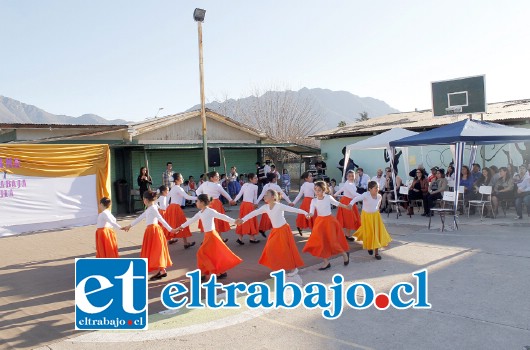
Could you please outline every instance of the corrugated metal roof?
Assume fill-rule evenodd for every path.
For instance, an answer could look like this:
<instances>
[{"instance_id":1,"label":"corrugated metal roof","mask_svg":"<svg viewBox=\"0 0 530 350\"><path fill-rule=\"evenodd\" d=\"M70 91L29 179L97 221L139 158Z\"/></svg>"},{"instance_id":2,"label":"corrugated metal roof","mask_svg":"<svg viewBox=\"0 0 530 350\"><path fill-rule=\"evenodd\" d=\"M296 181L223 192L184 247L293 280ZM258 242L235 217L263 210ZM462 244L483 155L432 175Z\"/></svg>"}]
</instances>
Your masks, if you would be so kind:
<instances>
[{"instance_id":1,"label":"corrugated metal roof","mask_svg":"<svg viewBox=\"0 0 530 350\"><path fill-rule=\"evenodd\" d=\"M397 127L416 131L420 131L430 129L455 122L456 116L436 117L433 116L432 110L417 111L397 113L393 113L380 117L361 122L355 123L314 134L309 136L317 139L369 135L386 131ZM530 99L492 103L487 105L487 113L483 113L483 121L506 123L526 122L530 122ZM474 114L472 119L481 119L480 114ZM459 115L460 120L468 115Z\"/></svg>"}]
</instances>

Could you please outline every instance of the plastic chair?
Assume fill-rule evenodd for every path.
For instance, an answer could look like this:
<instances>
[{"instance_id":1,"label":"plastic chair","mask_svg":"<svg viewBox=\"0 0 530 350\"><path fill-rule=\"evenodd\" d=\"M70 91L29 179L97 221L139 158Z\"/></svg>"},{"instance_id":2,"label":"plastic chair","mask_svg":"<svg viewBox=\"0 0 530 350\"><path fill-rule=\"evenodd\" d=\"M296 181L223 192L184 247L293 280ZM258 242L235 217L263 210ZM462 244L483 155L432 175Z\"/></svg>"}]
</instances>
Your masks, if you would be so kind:
<instances>
[{"instance_id":1,"label":"plastic chair","mask_svg":"<svg viewBox=\"0 0 530 350\"><path fill-rule=\"evenodd\" d=\"M442 198L441 203L441 208L433 208L429 210L433 213L439 213L442 224L442 232L444 231L445 225L445 221L446 215L454 214L454 202L455 196L454 192L449 191L445 191ZM431 226L431 221L432 215L429 215L429 219L428 230ZM456 228L458 228L458 224L457 226Z\"/></svg>"},{"instance_id":2,"label":"plastic chair","mask_svg":"<svg viewBox=\"0 0 530 350\"><path fill-rule=\"evenodd\" d=\"M495 213L493 212L491 199L492 187L493 186L480 186L479 189L479 194L481 195L481 199L479 200L472 200L468 201L468 218L469 218L471 206L480 207L481 207L481 219L482 221L484 212L484 206L489 205L492 210L493 217L495 218ZM483 199L486 197L488 200Z\"/></svg>"},{"instance_id":3,"label":"plastic chair","mask_svg":"<svg viewBox=\"0 0 530 350\"><path fill-rule=\"evenodd\" d=\"M397 213L396 215L397 220L401 214L399 208L400 204L404 204L409 202L408 201L401 199L396 199L392 200L388 200L391 209L394 205L396 208ZM404 186L400 186L398 194L401 195L408 195L409 187ZM389 217L390 211L391 210L387 210L387 217Z\"/></svg>"}]
</instances>

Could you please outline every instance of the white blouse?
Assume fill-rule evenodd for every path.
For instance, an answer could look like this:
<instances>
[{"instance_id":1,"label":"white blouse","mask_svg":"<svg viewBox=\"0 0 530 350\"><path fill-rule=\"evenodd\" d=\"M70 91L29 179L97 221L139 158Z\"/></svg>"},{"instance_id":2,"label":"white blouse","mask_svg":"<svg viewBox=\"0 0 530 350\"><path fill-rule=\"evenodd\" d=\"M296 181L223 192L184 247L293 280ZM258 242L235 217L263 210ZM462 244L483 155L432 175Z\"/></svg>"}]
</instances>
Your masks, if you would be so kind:
<instances>
[{"instance_id":1,"label":"white blouse","mask_svg":"<svg viewBox=\"0 0 530 350\"><path fill-rule=\"evenodd\" d=\"M244 222L258 215L266 213L269 217L271 221L273 228L277 228L281 227L287 223L284 217L284 211L305 215L309 214L306 211L285 205L281 203L275 202L273 209L270 208L269 204L265 204L258 209L253 211L242 218L243 223Z\"/></svg>"},{"instance_id":2,"label":"white blouse","mask_svg":"<svg viewBox=\"0 0 530 350\"><path fill-rule=\"evenodd\" d=\"M160 195L156 203L161 210L166 210L168 205L168 197L166 196Z\"/></svg>"},{"instance_id":3,"label":"white blouse","mask_svg":"<svg viewBox=\"0 0 530 350\"><path fill-rule=\"evenodd\" d=\"M331 215L331 205L339 206L341 204L335 199L329 195L324 195L324 197L321 201L317 198L313 198L311 202L310 209L310 214L314 214L316 208L318 216L327 216Z\"/></svg>"},{"instance_id":4,"label":"white blouse","mask_svg":"<svg viewBox=\"0 0 530 350\"><path fill-rule=\"evenodd\" d=\"M343 192L346 197L353 198L359 195L357 192L357 188L354 182L353 182L346 181L346 182L341 184L338 189L335 193L335 195L337 195Z\"/></svg>"},{"instance_id":5,"label":"white blouse","mask_svg":"<svg viewBox=\"0 0 530 350\"><path fill-rule=\"evenodd\" d=\"M314 190L314 183L310 182L304 182L300 188L299 194L297 196L293 202L295 204L301 199L302 195L305 197L314 198L315 195Z\"/></svg>"},{"instance_id":6,"label":"white blouse","mask_svg":"<svg viewBox=\"0 0 530 350\"><path fill-rule=\"evenodd\" d=\"M234 199L236 201L243 197L243 201L248 202L253 204L257 204L258 203L257 198L258 186L254 184L250 183L245 183L241 188L241 189L238 194Z\"/></svg>"},{"instance_id":7,"label":"white blouse","mask_svg":"<svg viewBox=\"0 0 530 350\"><path fill-rule=\"evenodd\" d=\"M208 181L200 185L196 191L196 195L205 194L214 199L218 199L221 195L227 199L228 201L232 201L232 199L228 193L224 190L220 184L213 183Z\"/></svg>"},{"instance_id":8,"label":"white blouse","mask_svg":"<svg viewBox=\"0 0 530 350\"><path fill-rule=\"evenodd\" d=\"M145 218L146 221L146 225L151 225L160 223L161 224L167 229L171 232L172 228L164 219L161 215L158 210L158 207L155 205L151 205L138 217L131 223L131 227L136 225L137 224Z\"/></svg>"},{"instance_id":9,"label":"white blouse","mask_svg":"<svg viewBox=\"0 0 530 350\"><path fill-rule=\"evenodd\" d=\"M231 223L229 224L234 224L235 220L228 216L220 213L213 209L206 207L205 209L196 213L193 217L189 219L184 223L180 226L183 228L187 227L200 219L202 223L204 231L207 232L214 231L215 227L214 219L216 218Z\"/></svg>"},{"instance_id":10,"label":"white blouse","mask_svg":"<svg viewBox=\"0 0 530 350\"><path fill-rule=\"evenodd\" d=\"M171 200L171 204L175 204L180 205L184 202L185 199L190 200L197 200L197 197L193 196L189 196L181 186L176 185L171 188L171 189L168 195Z\"/></svg>"},{"instance_id":11,"label":"white blouse","mask_svg":"<svg viewBox=\"0 0 530 350\"><path fill-rule=\"evenodd\" d=\"M107 228L113 227L117 229L121 229L121 226L117 223L116 219L112 214L109 209L106 209L99 214L97 220L96 228L102 228L109 227Z\"/></svg>"},{"instance_id":12,"label":"white blouse","mask_svg":"<svg viewBox=\"0 0 530 350\"><path fill-rule=\"evenodd\" d=\"M366 192L361 195L353 199L350 203L350 205L353 205L354 203L362 201L363 203L362 210L368 213L371 213L378 212L382 197L380 194L377 194L377 198L376 196L375 200L369 192Z\"/></svg>"},{"instance_id":13,"label":"white blouse","mask_svg":"<svg viewBox=\"0 0 530 350\"><path fill-rule=\"evenodd\" d=\"M259 203L263 198L267 190L273 190L279 193L284 200L288 203L292 203L291 202L289 198L282 190L277 184L273 183L269 183L264 186L260 195L257 200L257 203Z\"/></svg>"}]
</instances>

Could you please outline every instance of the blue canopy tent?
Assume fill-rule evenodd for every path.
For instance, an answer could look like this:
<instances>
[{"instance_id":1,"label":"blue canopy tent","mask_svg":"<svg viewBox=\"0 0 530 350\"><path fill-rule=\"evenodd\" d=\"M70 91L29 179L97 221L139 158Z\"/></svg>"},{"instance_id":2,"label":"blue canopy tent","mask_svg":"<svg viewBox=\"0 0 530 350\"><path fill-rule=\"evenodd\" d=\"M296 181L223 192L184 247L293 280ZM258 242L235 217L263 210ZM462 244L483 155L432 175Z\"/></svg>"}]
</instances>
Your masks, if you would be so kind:
<instances>
[{"instance_id":1,"label":"blue canopy tent","mask_svg":"<svg viewBox=\"0 0 530 350\"><path fill-rule=\"evenodd\" d=\"M460 183L460 176L462 165L464 148L466 144L471 145L471 162L474 162L476 151L478 145L510 143L526 141L530 141L530 129L511 127L499 124L468 119L457 122L411 136L390 142L391 152L396 147L435 145L455 145L455 184ZM457 228L457 214L458 194L459 186L455 186L454 219L455 228Z\"/></svg>"}]
</instances>

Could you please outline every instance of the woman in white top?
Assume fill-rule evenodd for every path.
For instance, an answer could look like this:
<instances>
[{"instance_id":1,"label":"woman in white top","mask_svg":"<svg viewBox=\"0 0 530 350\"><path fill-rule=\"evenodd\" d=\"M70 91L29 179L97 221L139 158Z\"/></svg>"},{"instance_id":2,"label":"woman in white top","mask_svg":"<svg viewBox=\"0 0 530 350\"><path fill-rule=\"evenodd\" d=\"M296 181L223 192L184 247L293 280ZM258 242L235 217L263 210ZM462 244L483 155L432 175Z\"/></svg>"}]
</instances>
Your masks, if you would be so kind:
<instances>
[{"instance_id":1,"label":"woman in white top","mask_svg":"<svg viewBox=\"0 0 530 350\"><path fill-rule=\"evenodd\" d=\"M363 241L363 249L367 249L369 254L371 255L375 252L375 257L377 260L381 260L381 256L379 254L379 248L387 246L392 240L388 233L380 215L379 208L382 197L378 192L379 190L377 181L370 181L368 185L368 191L353 199L350 204L351 205L355 204L356 202L363 201L361 217L361 227L356 231L355 235L357 239Z\"/></svg>"},{"instance_id":2,"label":"woman in white top","mask_svg":"<svg viewBox=\"0 0 530 350\"><path fill-rule=\"evenodd\" d=\"M257 196L258 188L257 183L258 179L257 175L253 173L248 173L248 183L244 183L234 200L237 201L243 196L243 200L240 206L239 218L242 218L254 210L257 203ZM258 233L258 223L256 218L254 218L242 225L236 227L236 233L239 237L236 242L241 245L244 245L243 239L243 235L249 235L251 244L260 242L255 237Z\"/></svg>"},{"instance_id":3,"label":"woman in white top","mask_svg":"<svg viewBox=\"0 0 530 350\"><path fill-rule=\"evenodd\" d=\"M173 176L174 184L169 193L170 203L167 209L164 217L168 224L176 228L186 221L186 217L181 207L182 200L196 200L198 197L189 196L181 186L184 180L180 173L174 173ZM188 242L188 238L192 236L191 232L189 228L179 232L179 233L166 236L166 238L170 239L169 244L176 242L178 238L183 238L184 248L185 250L195 245L195 242Z\"/></svg>"},{"instance_id":4,"label":"woman in white top","mask_svg":"<svg viewBox=\"0 0 530 350\"><path fill-rule=\"evenodd\" d=\"M322 267L318 270L330 269L331 265L328 259L333 256L338 254L342 254L345 266L349 264L349 247L346 239L342 231L342 228L336 218L331 215L331 204L345 208L349 207L339 202L327 194L328 190L327 185L324 181L317 181L314 185L316 197L312 201L310 205L310 216L318 215L315 220L312 232L303 250L304 252L308 252L315 257L319 257L324 259Z\"/></svg>"},{"instance_id":5,"label":"woman in white top","mask_svg":"<svg viewBox=\"0 0 530 350\"><path fill-rule=\"evenodd\" d=\"M96 258L119 258L116 234L112 228L123 229L117 222L115 218L110 211L111 200L104 196L100 201L99 206L100 214L98 215L96 229Z\"/></svg>"},{"instance_id":6,"label":"woman in white top","mask_svg":"<svg viewBox=\"0 0 530 350\"><path fill-rule=\"evenodd\" d=\"M283 199L290 205L288 206L295 206L290 200L287 194L285 194L277 184L277 177L273 173L269 173L267 176L268 183L264 186L260 196L258 197L257 202L259 203L263 198L265 194L268 190L273 190L280 194ZM265 232L273 228L271 221L265 212L261 217L259 225L259 231L263 237L267 237L266 236Z\"/></svg>"},{"instance_id":7,"label":"woman in white top","mask_svg":"<svg viewBox=\"0 0 530 350\"><path fill-rule=\"evenodd\" d=\"M149 279L152 281L167 277L167 273L166 268L172 266L172 261L169 255L167 241L163 231L159 223L163 225L168 231L175 231L163 218L158 211L155 201L157 196L156 192L148 191L144 192L143 201L147 208L144 212L131 223L123 229L127 231L145 218L147 226L145 230L140 254L140 258L148 258L148 271L159 271Z\"/></svg>"},{"instance_id":8,"label":"woman in white top","mask_svg":"<svg viewBox=\"0 0 530 350\"><path fill-rule=\"evenodd\" d=\"M204 232L205 230L203 243L197 252L197 267L201 270L202 280L205 280L207 275L214 274L218 275L219 280L227 277L226 271L237 265L243 261L229 249L215 230L214 220L221 220L228 223L233 224L235 220L209 207L210 201L209 197L205 194L199 194L197 201L197 207L200 211L180 226L177 231L181 230L186 227L199 220L203 222Z\"/></svg>"},{"instance_id":9,"label":"woman in white top","mask_svg":"<svg viewBox=\"0 0 530 350\"><path fill-rule=\"evenodd\" d=\"M225 211L223 205L219 199L221 195L229 201L230 205L235 205L236 203L230 196L222 187L219 183L219 172L213 171L208 174L209 181L204 183L200 185L196 192L197 195L206 194L209 198L213 198L210 204L211 208L224 215ZM216 231L220 234L226 232L230 230L230 225L224 221L216 219L215 222ZM199 227L203 233L202 221L199 221ZM229 239L225 239L223 241L225 242Z\"/></svg>"},{"instance_id":10,"label":"woman in white top","mask_svg":"<svg viewBox=\"0 0 530 350\"><path fill-rule=\"evenodd\" d=\"M283 216L285 211L296 213L307 216L308 212L279 203L279 193L269 189L264 194L265 205L247 215L241 219L236 220L236 224L240 225L248 220L250 220L260 214L267 214L271 221L273 228L268 238L262 254L259 260L259 264L266 266L275 271L280 269L291 270L287 276L294 276L298 271L298 267L305 265L299 253L290 227Z\"/></svg>"},{"instance_id":11,"label":"woman in white top","mask_svg":"<svg viewBox=\"0 0 530 350\"><path fill-rule=\"evenodd\" d=\"M302 179L305 181L300 188L299 193L293 202L294 205L304 196L300 209L308 212L310 207L311 201L315 196L312 173L307 172L302 173ZM312 228L314 224L314 218L312 217L309 219L302 215L298 215L296 221L296 225L300 236L302 236L302 229Z\"/></svg>"},{"instance_id":12,"label":"woman in white top","mask_svg":"<svg viewBox=\"0 0 530 350\"><path fill-rule=\"evenodd\" d=\"M361 218L356 204L351 210L346 210L340 207L338 208L336 217L344 231L345 238L351 241L355 241L355 238L351 235L361 226ZM347 181L341 184L339 188L335 193L335 199L342 193L344 193L339 202L348 206L352 199L358 196L357 189L355 182L355 173L353 170L349 170L346 175Z\"/></svg>"}]
</instances>

